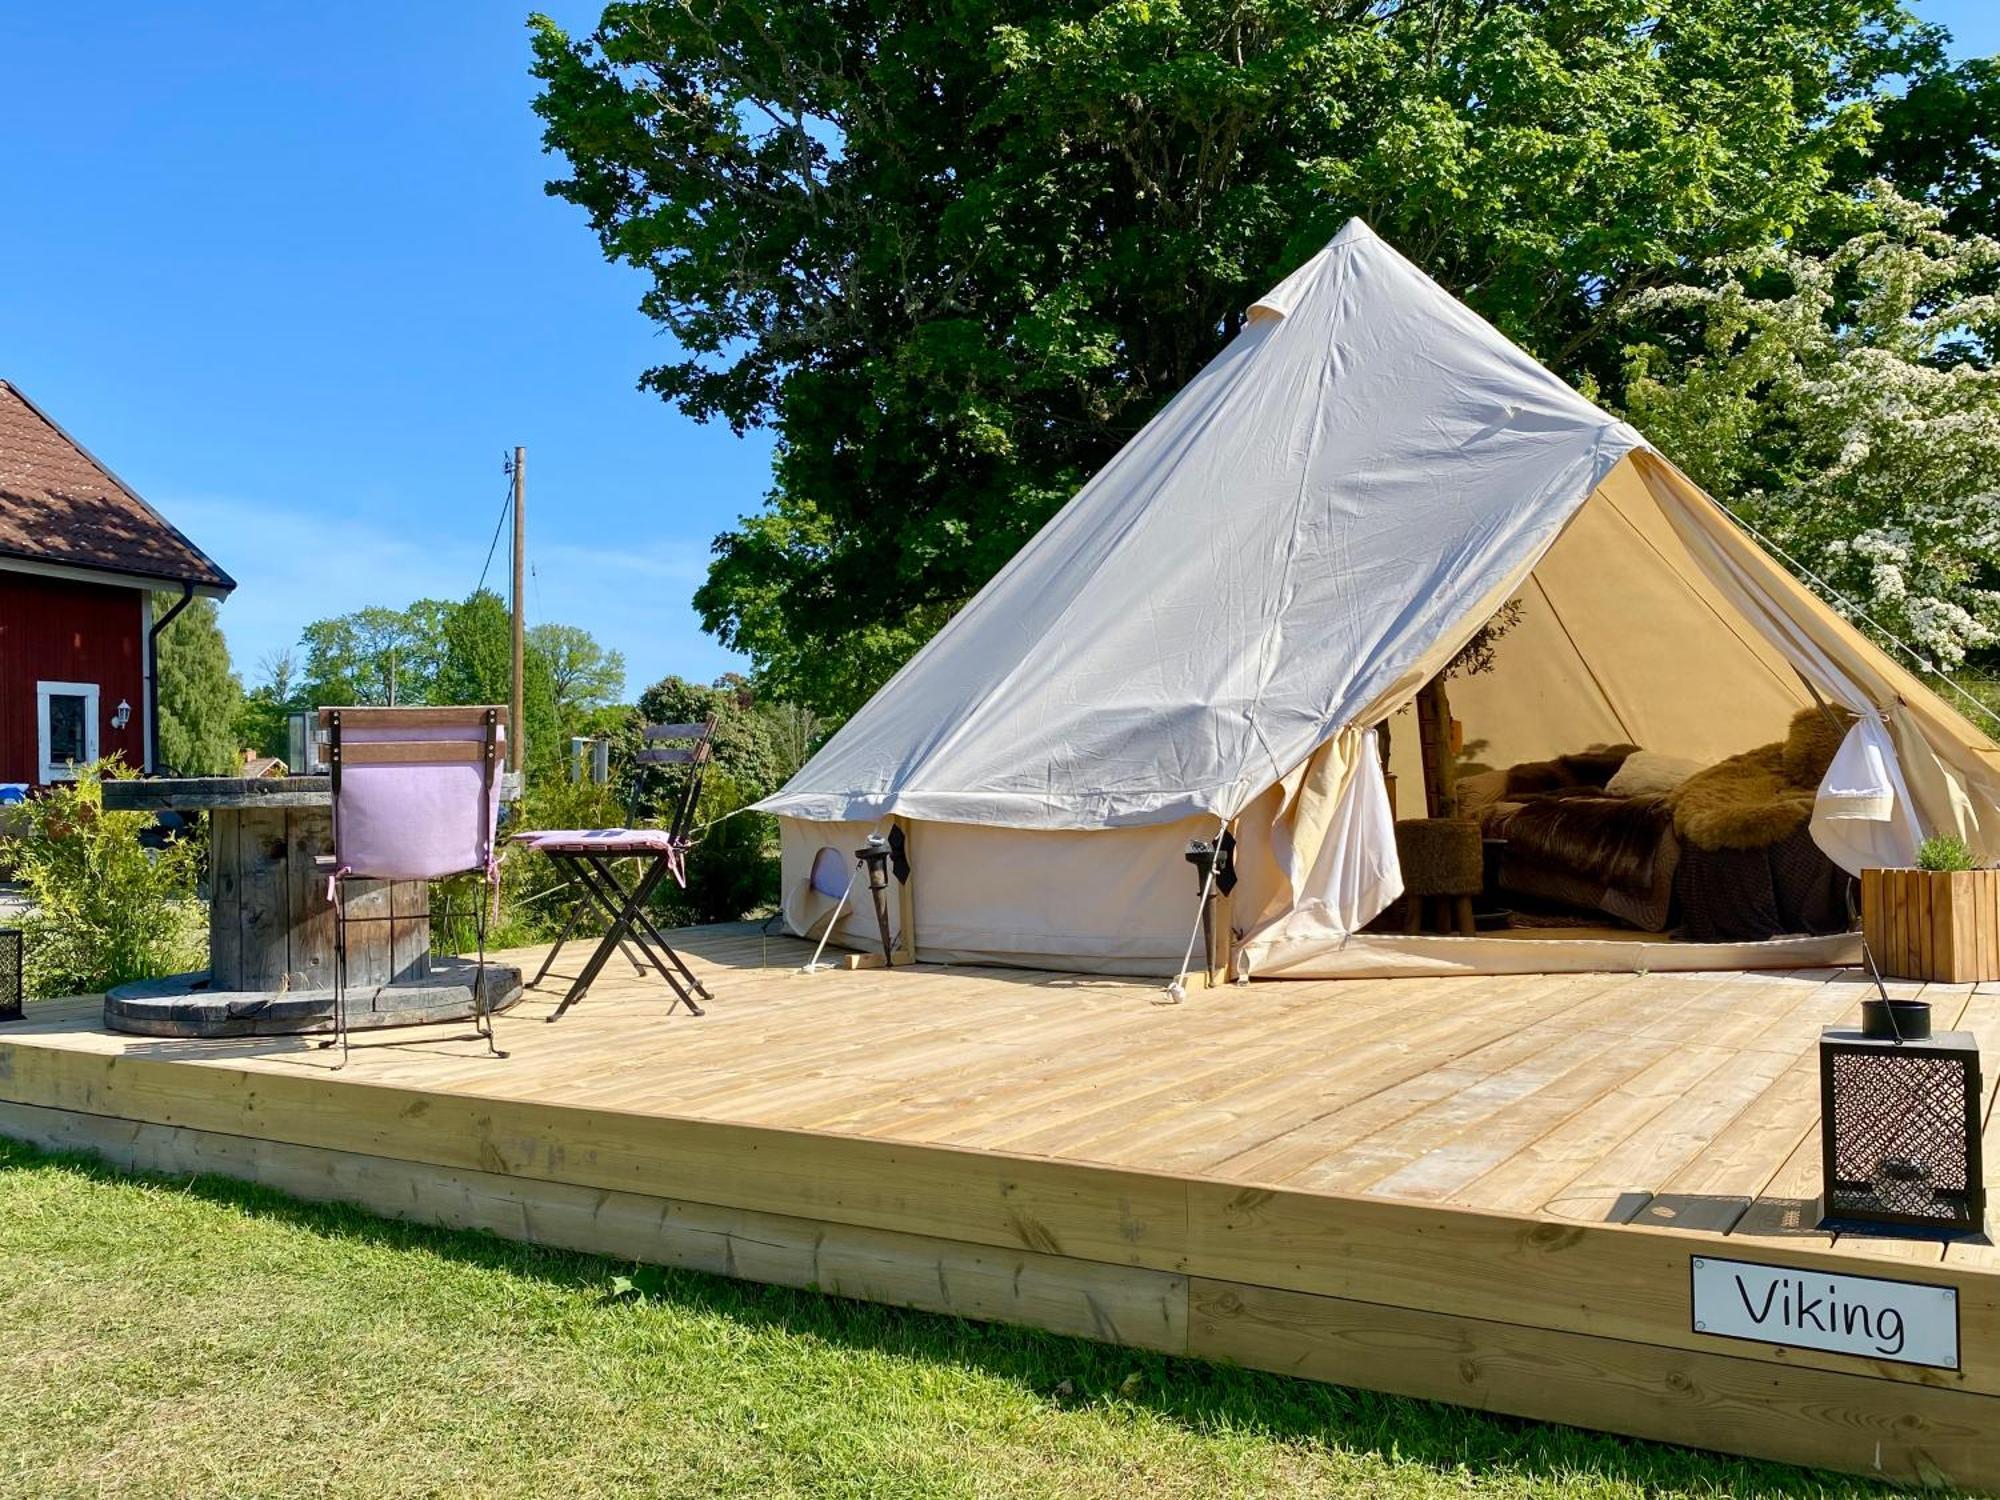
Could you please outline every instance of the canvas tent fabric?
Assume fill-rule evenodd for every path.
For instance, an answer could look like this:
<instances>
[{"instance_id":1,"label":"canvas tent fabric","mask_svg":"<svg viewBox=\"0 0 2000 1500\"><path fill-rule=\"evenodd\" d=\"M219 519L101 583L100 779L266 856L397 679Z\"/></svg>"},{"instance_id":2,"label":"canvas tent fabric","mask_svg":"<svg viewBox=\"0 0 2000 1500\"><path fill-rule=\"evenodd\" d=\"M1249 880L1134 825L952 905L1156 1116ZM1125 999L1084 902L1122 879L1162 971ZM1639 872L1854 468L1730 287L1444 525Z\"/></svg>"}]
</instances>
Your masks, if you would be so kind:
<instances>
[{"instance_id":1,"label":"canvas tent fabric","mask_svg":"<svg viewBox=\"0 0 2000 1500\"><path fill-rule=\"evenodd\" d=\"M1582 398L1452 300L1357 221L1253 308L1242 332L765 806L795 818L838 820L887 815L1022 828L1103 828L1238 812L1455 630L1552 540L1571 510L1641 438Z\"/></svg>"},{"instance_id":2,"label":"canvas tent fabric","mask_svg":"<svg viewBox=\"0 0 2000 1500\"><path fill-rule=\"evenodd\" d=\"M781 817L790 925L807 932L835 905L809 879L822 850L850 848L893 815L911 829L920 953L1170 973L1182 953L1195 892L1181 849L1232 822L1246 872L1234 908L1253 970L1329 973L1519 964L1478 954L1486 940L1411 959L1358 930L1400 890L1373 730L1391 735L1394 762L1414 745L1396 714L1510 598L1524 607L1490 674L1452 683L1453 703L1478 751L1497 765L1619 738L1706 762L1779 738L1790 714L1819 695L1859 715L1812 826L1839 863L1910 850L1917 830L1961 832L1977 851L2000 858L2000 752L1798 583L1633 430L1573 392L1356 221L1252 309L1241 333L763 808Z\"/></svg>"}]
</instances>

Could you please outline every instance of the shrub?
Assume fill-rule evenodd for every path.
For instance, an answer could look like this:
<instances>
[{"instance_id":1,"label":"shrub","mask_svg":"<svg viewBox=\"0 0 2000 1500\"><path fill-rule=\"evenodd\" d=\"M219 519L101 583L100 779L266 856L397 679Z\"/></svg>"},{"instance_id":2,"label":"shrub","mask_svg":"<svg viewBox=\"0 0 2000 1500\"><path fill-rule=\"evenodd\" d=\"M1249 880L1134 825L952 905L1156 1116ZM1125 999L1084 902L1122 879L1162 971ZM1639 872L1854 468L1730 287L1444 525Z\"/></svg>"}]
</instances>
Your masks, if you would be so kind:
<instances>
[{"instance_id":1,"label":"shrub","mask_svg":"<svg viewBox=\"0 0 2000 1500\"><path fill-rule=\"evenodd\" d=\"M0 842L0 854L24 886L30 910L24 921L26 991L37 998L94 992L119 984L203 967L206 960L203 907L195 895L199 850L193 840L180 840L154 851L141 846L140 834L154 822L149 813L104 811L101 781L134 775L113 760L79 768L73 781L48 787L22 805L20 831Z\"/></svg>"},{"instance_id":2,"label":"shrub","mask_svg":"<svg viewBox=\"0 0 2000 1500\"><path fill-rule=\"evenodd\" d=\"M1955 835L1939 835L1924 840L1917 851L1917 865L1921 870L1940 872L1968 871L1977 867L1977 860L1963 839Z\"/></svg>"},{"instance_id":3,"label":"shrub","mask_svg":"<svg viewBox=\"0 0 2000 1500\"><path fill-rule=\"evenodd\" d=\"M578 903L587 900L583 892L569 885L552 861L527 851L505 850L502 855L499 914L487 933L488 950L553 941ZM614 787L572 781L552 773L529 777L526 797L509 808L500 833L503 843L515 830L620 827L628 820ZM431 895L433 949L440 952L471 953L475 948L477 901L491 898L485 883L474 875L433 883ZM602 932L605 921L595 908L587 910L575 930L583 936Z\"/></svg>"},{"instance_id":4,"label":"shrub","mask_svg":"<svg viewBox=\"0 0 2000 1500\"><path fill-rule=\"evenodd\" d=\"M780 882L776 822L770 815L742 811L751 800L731 777L713 770L705 777L695 822L697 828L707 825L687 858L688 888L666 887L659 902L676 926L733 921L776 905Z\"/></svg>"}]
</instances>

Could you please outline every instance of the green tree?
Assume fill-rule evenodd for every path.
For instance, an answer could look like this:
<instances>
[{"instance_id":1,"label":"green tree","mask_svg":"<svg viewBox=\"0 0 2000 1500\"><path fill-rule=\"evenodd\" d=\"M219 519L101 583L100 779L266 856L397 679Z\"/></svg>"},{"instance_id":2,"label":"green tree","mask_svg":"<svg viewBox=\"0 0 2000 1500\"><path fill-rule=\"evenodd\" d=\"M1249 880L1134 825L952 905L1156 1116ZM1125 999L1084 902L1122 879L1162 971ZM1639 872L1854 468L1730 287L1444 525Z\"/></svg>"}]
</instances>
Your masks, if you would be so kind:
<instances>
[{"instance_id":1,"label":"green tree","mask_svg":"<svg viewBox=\"0 0 2000 1500\"><path fill-rule=\"evenodd\" d=\"M622 746L626 800L649 819L664 823L678 806L686 786L687 768L679 766L638 768L631 762L638 724L715 722L712 765L705 776L695 818L703 831L688 860L688 889L666 894L669 915L676 921L709 922L736 920L775 901L778 887L776 827L773 818L742 810L780 786L787 775L786 754L772 718L760 711L746 681L732 674L707 687L670 675L641 694L630 742Z\"/></svg>"},{"instance_id":2,"label":"green tree","mask_svg":"<svg viewBox=\"0 0 2000 1500\"><path fill-rule=\"evenodd\" d=\"M159 637L157 695L160 758L167 767L186 775L229 775L237 769L240 759L236 729L242 694L241 682L233 670L214 599L195 598L166 626ZM163 616L177 599L155 594L154 616Z\"/></svg>"},{"instance_id":3,"label":"green tree","mask_svg":"<svg viewBox=\"0 0 2000 1500\"><path fill-rule=\"evenodd\" d=\"M308 624L301 635L304 656L302 694L306 706L420 704L432 701L444 653L444 626L455 606L446 601L422 599L401 610L375 606Z\"/></svg>"},{"instance_id":4,"label":"green tree","mask_svg":"<svg viewBox=\"0 0 2000 1500\"><path fill-rule=\"evenodd\" d=\"M784 750L769 719L758 710L753 696L740 678L706 686L671 675L648 687L640 696L635 724L700 723L712 715L718 720L712 741L714 768L727 777L744 802L756 801L780 787L788 773ZM679 766L646 770L638 782L637 794L641 807L665 815L678 797L685 773Z\"/></svg>"},{"instance_id":5,"label":"green tree","mask_svg":"<svg viewBox=\"0 0 2000 1500\"><path fill-rule=\"evenodd\" d=\"M592 712L615 704L624 691L625 665L622 653L605 647L581 627L556 623L541 623L528 627L527 644L546 661L559 734L564 737L587 731L585 725Z\"/></svg>"},{"instance_id":6,"label":"green tree","mask_svg":"<svg viewBox=\"0 0 2000 1500\"><path fill-rule=\"evenodd\" d=\"M512 682L512 617L507 605L495 592L482 588L446 611L441 630L442 650L429 701L442 704L510 704ZM566 747L559 736L553 683L548 657L529 640L523 657L525 764L537 775L559 770Z\"/></svg>"},{"instance_id":7,"label":"green tree","mask_svg":"<svg viewBox=\"0 0 2000 1500\"><path fill-rule=\"evenodd\" d=\"M291 713L306 707L298 690L296 662L289 648L268 653L260 664L261 681L245 693L238 713L236 736L242 745L260 755L284 757L290 754L288 720ZM293 767L294 772L303 771L304 767Z\"/></svg>"},{"instance_id":8,"label":"green tree","mask_svg":"<svg viewBox=\"0 0 2000 1500\"><path fill-rule=\"evenodd\" d=\"M1879 133L1867 152L1857 153L1847 168L1857 183L1878 175L1893 181L1901 192L1942 209L1945 229L1957 234L2000 235L2000 58L1977 58L1949 67L1940 62L1917 72L1903 92L1878 104Z\"/></svg>"},{"instance_id":9,"label":"green tree","mask_svg":"<svg viewBox=\"0 0 2000 1500\"><path fill-rule=\"evenodd\" d=\"M1678 282L1688 265L1765 245L1841 202L1831 166L1866 145L1877 89L1936 48L1894 0L1587 0L1470 4L1446 0L965 0L948 7L795 0L638 0L609 7L592 37L574 40L543 16L532 21L546 143L569 167L548 189L585 209L607 255L651 276L643 306L683 353L642 380L696 419L775 427L779 440L767 508L724 537L697 601L707 627L751 658L774 693L834 717L849 711L980 586L1237 329L1243 306L1358 214L1564 376L1604 387L1618 377L1622 311L1643 290Z\"/></svg>"}]
</instances>

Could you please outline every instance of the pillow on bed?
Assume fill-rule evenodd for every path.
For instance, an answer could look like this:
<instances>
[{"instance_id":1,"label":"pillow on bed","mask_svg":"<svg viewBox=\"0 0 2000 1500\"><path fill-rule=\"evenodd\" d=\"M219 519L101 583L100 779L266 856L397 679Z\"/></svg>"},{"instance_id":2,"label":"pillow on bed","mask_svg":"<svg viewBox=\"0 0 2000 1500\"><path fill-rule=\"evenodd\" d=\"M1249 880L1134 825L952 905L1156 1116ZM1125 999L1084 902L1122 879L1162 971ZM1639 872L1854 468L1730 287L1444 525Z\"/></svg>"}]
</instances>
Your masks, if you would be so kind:
<instances>
[{"instance_id":1,"label":"pillow on bed","mask_svg":"<svg viewBox=\"0 0 2000 1500\"><path fill-rule=\"evenodd\" d=\"M1663 795L1672 792L1703 767L1701 762L1651 751L1639 750L1629 755L1605 786L1606 793L1617 796Z\"/></svg>"},{"instance_id":2,"label":"pillow on bed","mask_svg":"<svg viewBox=\"0 0 2000 1500\"><path fill-rule=\"evenodd\" d=\"M1492 769L1461 776L1455 782L1459 815L1463 817L1475 817L1501 799L1508 790L1508 772L1504 769Z\"/></svg>"},{"instance_id":3,"label":"pillow on bed","mask_svg":"<svg viewBox=\"0 0 2000 1500\"><path fill-rule=\"evenodd\" d=\"M1604 787L1622 764L1639 747L1629 744L1591 746L1582 751L1559 756L1549 760L1517 763L1507 770L1506 796L1535 795L1579 786Z\"/></svg>"}]
</instances>

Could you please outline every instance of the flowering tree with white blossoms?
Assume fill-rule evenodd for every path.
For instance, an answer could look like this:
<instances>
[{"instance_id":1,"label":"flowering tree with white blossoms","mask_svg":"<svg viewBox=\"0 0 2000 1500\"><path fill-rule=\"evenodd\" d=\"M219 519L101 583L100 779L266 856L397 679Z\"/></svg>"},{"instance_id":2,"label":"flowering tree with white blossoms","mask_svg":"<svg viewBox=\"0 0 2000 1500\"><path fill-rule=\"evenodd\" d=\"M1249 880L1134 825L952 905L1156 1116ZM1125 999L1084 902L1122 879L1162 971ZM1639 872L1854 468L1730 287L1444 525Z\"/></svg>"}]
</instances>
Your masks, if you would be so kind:
<instances>
[{"instance_id":1,"label":"flowering tree with white blossoms","mask_svg":"<svg viewBox=\"0 0 2000 1500\"><path fill-rule=\"evenodd\" d=\"M1654 341L1629 349L1626 413L1669 456L1809 574L1852 602L1849 617L1872 634L1898 637L1939 669L1958 666L1970 652L2000 643L2000 373L1986 363L2000 324L2000 302L1972 291L2000 260L2000 242L1948 234L1940 211L1901 196L1878 180L1862 200L1870 225L1825 255L1780 246L1731 256L1704 267L1706 284L1654 290L1635 299L1630 316L1687 339L1675 352Z\"/></svg>"}]
</instances>

